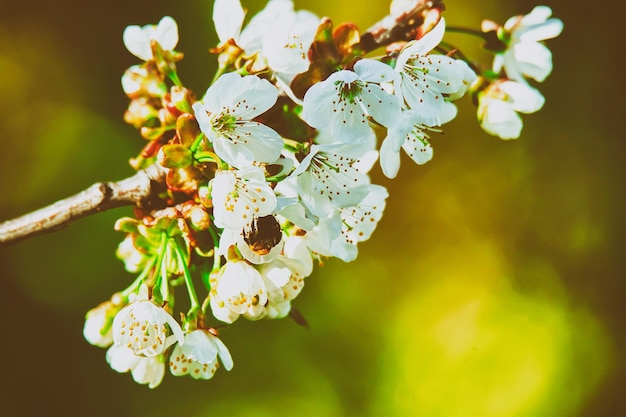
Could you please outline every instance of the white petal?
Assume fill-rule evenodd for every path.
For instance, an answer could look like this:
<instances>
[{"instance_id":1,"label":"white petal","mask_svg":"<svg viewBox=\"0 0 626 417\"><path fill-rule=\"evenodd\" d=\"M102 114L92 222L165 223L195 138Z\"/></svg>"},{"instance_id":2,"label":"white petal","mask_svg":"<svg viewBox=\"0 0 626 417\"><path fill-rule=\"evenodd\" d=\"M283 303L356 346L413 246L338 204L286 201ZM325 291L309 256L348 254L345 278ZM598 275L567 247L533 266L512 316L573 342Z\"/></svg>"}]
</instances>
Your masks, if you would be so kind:
<instances>
[{"instance_id":1,"label":"white petal","mask_svg":"<svg viewBox=\"0 0 626 417\"><path fill-rule=\"evenodd\" d=\"M267 111L276 103L278 96L278 90L270 82L255 75L249 75L241 78L235 85L231 85L229 93L225 97L229 103L229 107L234 110L233 115L249 120Z\"/></svg>"},{"instance_id":2,"label":"white petal","mask_svg":"<svg viewBox=\"0 0 626 417\"><path fill-rule=\"evenodd\" d=\"M541 41L554 38L560 35L563 29L563 22L559 19L549 19L545 22L530 26L519 31L516 35L519 40L524 42L529 41Z\"/></svg>"},{"instance_id":3,"label":"white petal","mask_svg":"<svg viewBox=\"0 0 626 417\"><path fill-rule=\"evenodd\" d=\"M524 113L533 113L541 109L545 101L543 95L536 89L524 83L506 81L500 85L500 89L510 96L512 100L512 106L514 110Z\"/></svg>"},{"instance_id":4,"label":"white petal","mask_svg":"<svg viewBox=\"0 0 626 417\"><path fill-rule=\"evenodd\" d=\"M520 23L524 26L528 26L537 24L545 21L552 15L552 11L550 7L543 5L535 6L532 11L528 14L523 16Z\"/></svg>"},{"instance_id":5,"label":"white petal","mask_svg":"<svg viewBox=\"0 0 626 417\"><path fill-rule=\"evenodd\" d=\"M136 25L132 25L126 27L123 33L123 42L126 47L132 54L145 61L152 59L152 53L150 45L150 39L147 37L142 28Z\"/></svg>"},{"instance_id":6,"label":"white petal","mask_svg":"<svg viewBox=\"0 0 626 417\"><path fill-rule=\"evenodd\" d=\"M316 216L326 216L331 211L332 207L330 200L325 195L321 195L316 180L310 172L306 172L297 177L298 190L301 190L300 193L302 201L307 208Z\"/></svg>"},{"instance_id":7,"label":"white petal","mask_svg":"<svg viewBox=\"0 0 626 417\"><path fill-rule=\"evenodd\" d=\"M262 41L265 35L271 31L276 25L280 25L293 19L294 9L292 0L270 0L262 10L254 16L241 32L238 43L248 54L262 49Z\"/></svg>"},{"instance_id":8,"label":"white petal","mask_svg":"<svg viewBox=\"0 0 626 417\"><path fill-rule=\"evenodd\" d=\"M505 54L506 70L514 66L516 70L528 77L532 78L539 82L543 82L552 70L552 55L550 51L545 45L535 42L523 42L514 44ZM514 62L510 61L511 55L513 56Z\"/></svg>"},{"instance_id":9,"label":"white petal","mask_svg":"<svg viewBox=\"0 0 626 417\"><path fill-rule=\"evenodd\" d=\"M433 156L433 150L429 143L425 143L419 138L412 134L410 141L409 139L405 141L402 147L412 160L418 165L422 165L431 160Z\"/></svg>"},{"instance_id":10,"label":"white petal","mask_svg":"<svg viewBox=\"0 0 626 417\"><path fill-rule=\"evenodd\" d=\"M373 59L360 59L354 66L354 71L362 80L375 83L387 82L391 82L397 79L397 73L388 65Z\"/></svg>"},{"instance_id":11,"label":"white petal","mask_svg":"<svg viewBox=\"0 0 626 417\"><path fill-rule=\"evenodd\" d=\"M363 101L367 106L367 109L370 115L379 123L386 127L390 127L397 123L401 110L401 105L399 97L388 93L379 86L374 84L368 84L362 93Z\"/></svg>"},{"instance_id":12,"label":"white petal","mask_svg":"<svg viewBox=\"0 0 626 417\"><path fill-rule=\"evenodd\" d=\"M515 139L519 137L523 124L521 119L512 107L510 103L506 103L499 100L492 100L483 110L481 117L481 126L485 131L502 139Z\"/></svg>"},{"instance_id":13,"label":"white petal","mask_svg":"<svg viewBox=\"0 0 626 417\"><path fill-rule=\"evenodd\" d=\"M282 138L276 131L269 127L257 122L247 122L236 128L237 132L243 135L248 135L249 139L246 145L252 154L254 162L265 162L270 163L276 161L279 157L284 145Z\"/></svg>"},{"instance_id":14,"label":"white petal","mask_svg":"<svg viewBox=\"0 0 626 417\"><path fill-rule=\"evenodd\" d=\"M195 102L192 106L194 113L196 119L199 125L201 130L210 141L212 141L214 136L213 128L212 123L202 102Z\"/></svg>"},{"instance_id":15,"label":"white petal","mask_svg":"<svg viewBox=\"0 0 626 417\"><path fill-rule=\"evenodd\" d=\"M152 357L146 358L142 357L137 364L131 371L132 377L137 383L144 384L148 384L148 387L152 389L158 386L161 382L163 378L165 370L165 366L160 357Z\"/></svg>"},{"instance_id":16,"label":"white petal","mask_svg":"<svg viewBox=\"0 0 626 417\"><path fill-rule=\"evenodd\" d=\"M212 182L212 196L214 207L215 224L219 227L225 227L231 229L241 229L252 220L254 216L265 216L271 214L276 206L276 196L268 183L263 180L249 179L235 179L232 171L223 171L217 173Z\"/></svg>"},{"instance_id":17,"label":"white petal","mask_svg":"<svg viewBox=\"0 0 626 417\"><path fill-rule=\"evenodd\" d=\"M393 148L395 148L394 140L389 138L389 135L383 142L380 149L380 164L384 175L387 177L392 179L396 177L399 170L400 164L399 145L397 150Z\"/></svg>"},{"instance_id":18,"label":"white petal","mask_svg":"<svg viewBox=\"0 0 626 417\"><path fill-rule=\"evenodd\" d=\"M233 360L230 353L228 349L222 341L215 336L213 340L217 347L219 357L225 369L229 371L233 368L234 364Z\"/></svg>"},{"instance_id":19,"label":"white petal","mask_svg":"<svg viewBox=\"0 0 626 417\"><path fill-rule=\"evenodd\" d=\"M214 317L222 322L230 324L234 322L238 319L240 314L235 312L228 307L221 298L217 295L211 294L210 303L211 310Z\"/></svg>"},{"instance_id":20,"label":"white petal","mask_svg":"<svg viewBox=\"0 0 626 417\"><path fill-rule=\"evenodd\" d=\"M156 36L155 40L159 43L162 49L166 51L171 51L175 48L177 44L179 39L178 34L178 29L177 24L173 18L169 16L164 16L160 21L156 29Z\"/></svg>"},{"instance_id":21,"label":"white petal","mask_svg":"<svg viewBox=\"0 0 626 417\"><path fill-rule=\"evenodd\" d=\"M182 350L188 357L203 364L209 364L213 362L217 356L218 351L213 339L216 337L204 330L196 329L185 336L185 343Z\"/></svg>"},{"instance_id":22,"label":"white petal","mask_svg":"<svg viewBox=\"0 0 626 417\"><path fill-rule=\"evenodd\" d=\"M205 93L202 99L205 111L213 114L217 114L221 113L223 109L233 103L233 90L236 90L237 95L239 92L238 86L241 79L241 75L235 72L230 72L220 76L213 85L210 86Z\"/></svg>"},{"instance_id":23,"label":"white petal","mask_svg":"<svg viewBox=\"0 0 626 417\"><path fill-rule=\"evenodd\" d=\"M114 371L122 373L127 372L137 364L140 358L134 354L132 350L124 346L117 346L113 345L107 350L106 355L106 360Z\"/></svg>"},{"instance_id":24,"label":"white petal","mask_svg":"<svg viewBox=\"0 0 626 417\"><path fill-rule=\"evenodd\" d=\"M303 278L308 276L312 273L313 267L313 261L310 253L303 238L299 236L292 236L287 239L285 243L284 250L285 256L291 259L298 261L300 265L294 269L296 273Z\"/></svg>"},{"instance_id":25,"label":"white petal","mask_svg":"<svg viewBox=\"0 0 626 417\"><path fill-rule=\"evenodd\" d=\"M399 71L409 57L417 55L425 55L437 46L442 41L445 30L445 21L442 16L435 27L421 38L413 43L408 44L406 48L402 50L396 64L396 71Z\"/></svg>"},{"instance_id":26,"label":"white petal","mask_svg":"<svg viewBox=\"0 0 626 417\"><path fill-rule=\"evenodd\" d=\"M332 101L337 99L337 92L334 84L332 80L326 80L317 83L310 87L305 94L303 104L302 118L311 126L319 129L324 127L328 127L328 122L333 114L334 107Z\"/></svg>"},{"instance_id":27,"label":"white petal","mask_svg":"<svg viewBox=\"0 0 626 417\"><path fill-rule=\"evenodd\" d=\"M220 44L230 39L237 39L244 21L245 13L241 5L240 0L215 0L213 8L213 22Z\"/></svg>"},{"instance_id":28,"label":"white petal","mask_svg":"<svg viewBox=\"0 0 626 417\"><path fill-rule=\"evenodd\" d=\"M178 342L178 343L183 344L184 342L184 334L181 327L175 319L170 315L163 310L164 316L172 331L174 336Z\"/></svg>"},{"instance_id":29,"label":"white petal","mask_svg":"<svg viewBox=\"0 0 626 417\"><path fill-rule=\"evenodd\" d=\"M222 113L224 109L230 109L233 115L249 120L265 112L275 104L278 96L278 92L276 88L266 80L262 79L255 75L242 76L234 72L230 72L222 75L207 91L203 99L206 111L215 114Z\"/></svg>"},{"instance_id":30,"label":"white petal","mask_svg":"<svg viewBox=\"0 0 626 417\"><path fill-rule=\"evenodd\" d=\"M273 29L268 32L263 39L262 52L267 59L269 65L275 72L291 74L296 74L301 73L307 70L309 66L308 51L314 38L320 20L315 14L302 10L292 14L285 13L281 22L276 22Z\"/></svg>"}]
</instances>

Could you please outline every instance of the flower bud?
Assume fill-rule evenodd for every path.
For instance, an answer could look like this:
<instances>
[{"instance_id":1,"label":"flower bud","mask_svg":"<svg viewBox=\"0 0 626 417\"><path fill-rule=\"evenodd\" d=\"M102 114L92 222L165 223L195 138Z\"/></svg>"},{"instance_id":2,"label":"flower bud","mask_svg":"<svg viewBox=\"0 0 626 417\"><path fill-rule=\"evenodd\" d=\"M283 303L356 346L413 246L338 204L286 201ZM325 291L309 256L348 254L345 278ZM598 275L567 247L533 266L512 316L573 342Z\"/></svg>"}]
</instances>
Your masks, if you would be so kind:
<instances>
[{"instance_id":1,"label":"flower bud","mask_svg":"<svg viewBox=\"0 0 626 417\"><path fill-rule=\"evenodd\" d=\"M178 168L184 168L192 164L193 158L191 151L185 146L177 144L166 144L160 148L157 157L159 164L167 168L177 169Z\"/></svg>"},{"instance_id":2,"label":"flower bud","mask_svg":"<svg viewBox=\"0 0 626 417\"><path fill-rule=\"evenodd\" d=\"M121 80L123 90L130 98L136 98L141 96L160 97L164 95L167 91L167 87L161 78L149 70L149 68L144 65L134 65L127 69Z\"/></svg>"},{"instance_id":3,"label":"flower bud","mask_svg":"<svg viewBox=\"0 0 626 417\"><path fill-rule=\"evenodd\" d=\"M132 125L136 128L140 128L148 123L152 120L158 120L159 114L158 110L155 108L153 103L147 97L141 97L134 99L130 102L129 106L124 115L124 121Z\"/></svg>"}]
</instances>

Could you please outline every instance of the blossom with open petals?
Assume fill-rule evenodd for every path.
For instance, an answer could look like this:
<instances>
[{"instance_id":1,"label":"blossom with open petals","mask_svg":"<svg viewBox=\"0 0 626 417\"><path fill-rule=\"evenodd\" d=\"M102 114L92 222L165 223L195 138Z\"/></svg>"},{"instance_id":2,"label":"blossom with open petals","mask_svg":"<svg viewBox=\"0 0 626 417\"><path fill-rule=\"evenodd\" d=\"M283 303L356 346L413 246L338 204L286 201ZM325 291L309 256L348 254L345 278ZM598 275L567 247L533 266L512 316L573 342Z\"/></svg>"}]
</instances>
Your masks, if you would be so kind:
<instances>
[{"instance_id":1,"label":"blossom with open petals","mask_svg":"<svg viewBox=\"0 0 626 417\"><path fill-rule=\"evenodd\" d=\"M384 186L373 184L367 186L368 193L360 203L352 207L348 207L339 209L341 218L342 228L340 234L336 239L332 241L330 248L332 254L346 262L356 259L357 255L357 244L370 238L378 223L382 217L385 206L385 201L389 194Z\"/></svg>"},{"instance_id":2,"label":"blossom with open petals","mask_svg":"<svg viewBox=\"0 0 626 417\"><path fill-rule=\"evenodd\" d=\"M264 8L252 18L242 31L242 27L245 14L239 0L215 0L213 10L213 19L218 37L222 44L231 39L250 56L257 53L260 64L266 63L280 78L289 84L295 75L306 71L310 64L307 56L308 50L313 40L320 21L319 17L309 11L303 10L295 11L292 0L270 0Z\"/></svg>"},{"instance_id":3,"label":"blossom with open petals","mask_svg":"<svg viewBox=\"0 0 626 417\"><path fill-rule=\"evenodd\" d=\"M196 329L185 335L184 345L177 344L174 348L170 357L169 367L173 375L179 376L188 374L195 379L211 379L219 367L218 356L227 371L231 370L233 366L233 361L229 351L222 341L207 330L203 329Z\"/></svg>"},{"instance_id":4,"label":"blossom with open petals","mask_svg":"<svg viewBox=\"0 0 626 417\"><path fill-rule=\"evenodd\" d=\"M163 354L148 357L135 355L132 349L125 346L112 345L106 352L106 360L113 370L121 373L130 372L136 383L143 384L147 384L150 389L157 387L162 381L165 371L165 358Z\"/></svg>"},{"instance_id":5,"label":"blossom with open petals","mask_svg":"<svg viewBox=\"0 0 626 417\"><path fill-rule=\"evenodd\" d=\"M213 314L217 319L231 324L241 315L254 320L262 318L265 313L264 308L267 301L267 291L260 273L255 267L242 260L233 260L227 262L222 268L215 280L211 282L211 288L210 304Z\"/></svg>"},{"instance_id":6,"label":"blossom with open petals","mask_svg":"<svg viewBox=\"0 0 626 417\"><path fill-rule=\"evenodd\" d=\"M422 121L420 114L412 110L402 111L396 126L389 129L380 149L380 164L384 175L390 178L395 178L398 172L400 165L400 150L403 149L416 164L421 165L431 160L433 155L433 150L430 144L429 137L427 132L428 128Z\"/></svg>"},{"instance_id":7,"label":"blossom with open petals","mask_svg":"<svg viewBox=\"0 0 626 417\"><path fill-rule=\"evenodd\" d=\"M278 91L271 83L254 75L242 76L236 73L228 73L221 76L206 92L202 101L194 103L193 108L196 117L202 131L213 145L216 154L227 163L237 168L257 162L273 162L279 158L283 145L283 141L280 135L273 129L252 119L269 110L277 101Z\"/></svg>"},{"instance_id":8,"label":"blossom with open petals","mask_svg":"<svg viewBox=\"0 0 626 417\"><path fill-rule=\"evenodd\" d=\"M354 71L342 70L331 74L326 80L317 83L310 87L305 94L304 99L302 117L308 124L317 129L328 128L333 136L337 137L339 141L357 141L367 137L372 133L368 121L369 117L386 127L393 125L400 112L400 100L396 95L388 93L380 84L392 82L398 78L391 67L373 59L361 59L354 66Z\"/></svg>"},{"instance_id":9,"label":"blossom with open petals","mask_svg":"<svg viewBox=\"0 0 626 417\"><path fill-rule=\"evenodd\" d=\"M524 82L519 82L506 80L493 83L485 90L480 93L477 114L481 126L486 132L504 139L514 139L519 137L523 126L521 118L517 113L532 113L538 111L544 105L544 98L539 91Z\"/></svg>"},{"instance_id":10,"label":"blossom with open petals","mask_svg":"<svg viewBox=\"0 0 626 417\"><path fill-rule=\"evenodd\" d=\"M516 16L509 18L498 34L507 45L506 51L496 54L493 65L494 72L500 72L503 67L508 78L517 81L524 81L526 76L542 83L552 71L552 54L542 41L557 37L563 31L563 23L560 19L550 18L552 11L548 6L536 6L529 14L522 16Z\"/></svg>"},{"instance_id":11,"label":"blossom with open petals","mask_svg":"<svg viewBox=\"0 0 626 417\"><path fill-rule=\"evenodd\" d=\"M153 60L153 54L151 46L151 41L156 41L164 51L172 51L176 46L179 40L178 33L178 28L174 19L168 16L164 16L160 21L158 25L146 25L142 27L135 25L128 26L124 31L123 36L123 40L126 47L132 54L145 61Z\"/></svg>"},{"instance_id":12,"label":"blossom with open petals","mask_svg":"<svg viewBox=\"0 0 626 417\"><path fill-rule=\"evenodd\" d=\"M305 206L314 214L319 217L326 217L333 207L344 207L353 205L361 201L365 194L364 185L370 183L367 175L359 170L357 166L358 159L349 155L360 147L356 145L340 144L333 145L312 145L310 151L292 175L297 178L298 192Z\"/></svg>"},{"instance_id":13,"label":"blossom with open petals","mask_svg":"<svg viewBox=\"0 0 626 417\"><path fill-rule=\"evenodd\" d=\"M211 181L211 193L214 209L215 224L219 227L239 230L251 222L254 217L259 217L271 214L277 203L276 196L269 184L265 179L263 169L255 166L249 166L238 170L218 171Z\"/></svg>"},{"instance_id":14,"label":"blossom with open petals","mask_svg":"<svg viewBox=\"0 0 626 417\"><path fill-rule=\"evenodd\" d=\"M270 262L259 266L259 271L262 277L266 287L268 296L268 301L265 307L267 312L265 317L272 319L285 317L289 312L291 307L290 301L297 297L304 285L304 279L312 272L313 266L311 253L307 246L304 238L300 236L292 236L286 240L283 254Z\"/></svg>"},{"instance_id":15,"label":"blossom with open petals","mask_svg":"<svg viewBox=\"0 0 626 417\"><path fill-rule=\"evenodd\" d=\"M142 356L155 356L160 354L176 340L182 343L184 337L181 327L171 315L162 308L153 303L147 296L147 287L143 285L136 300L123 308L117 313L113 321L113 337L114 345L130 348L135 355ZM168 325L174 335L168 335Z\"/></svg>"},{"instance_id":16,"label":"blossom with open petals","mask_svg":"<svg viewBox=\"0 0 626 417\"><path fill-rule=\"evenodd\" d=\"M445 29L445 21L442 17L437 25L420 39L407 45L401 52L396 62L395 69L401 76L400 89L404 100L410 109L418 112L422 120L429 126L441 125L451 110L452 104L445 100L446 96L452 95L458 98L460 92L466 91L466 66L455 59L444 55L430 53L442 40Z\"/></svg>"}]
</instances>

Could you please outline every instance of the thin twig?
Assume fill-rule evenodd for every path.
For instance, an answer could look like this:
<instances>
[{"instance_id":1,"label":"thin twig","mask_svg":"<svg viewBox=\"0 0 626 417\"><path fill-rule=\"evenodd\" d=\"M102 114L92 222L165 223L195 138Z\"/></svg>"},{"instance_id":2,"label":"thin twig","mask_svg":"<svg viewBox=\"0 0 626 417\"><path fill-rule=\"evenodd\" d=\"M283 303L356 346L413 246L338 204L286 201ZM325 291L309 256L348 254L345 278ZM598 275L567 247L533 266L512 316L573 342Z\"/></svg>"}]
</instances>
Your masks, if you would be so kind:
<instances>
[{"instance_id":1,"label":"thin twig","mask_svg":"<svg viewBox=\"0 0 626 417\"><path fill-rule=\"evenodd\" d=\"M139 171L134 175L116 182L99 182L79 193L32 212L13 219L0 223L0 249L24 239L63 229L75 221L96 213L123 206L134 206L142 208L148 208L154 205L158 200L157 194L164 189L166 170L156 163L143 170Z\"/></svg>"}]
</instances>

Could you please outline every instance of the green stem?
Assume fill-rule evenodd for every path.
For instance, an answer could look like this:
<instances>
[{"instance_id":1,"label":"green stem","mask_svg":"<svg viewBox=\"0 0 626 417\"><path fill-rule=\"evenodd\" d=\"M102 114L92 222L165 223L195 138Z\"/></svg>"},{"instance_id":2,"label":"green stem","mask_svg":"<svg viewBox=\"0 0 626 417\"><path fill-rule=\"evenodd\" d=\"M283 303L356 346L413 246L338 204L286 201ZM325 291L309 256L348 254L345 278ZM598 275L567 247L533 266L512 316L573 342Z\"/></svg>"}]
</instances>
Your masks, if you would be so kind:
<instances>
[{"instance_id":1,"label":"green stem","mask_svg":"<svg viewBox=\"0 0 626 417\"><path fill-rule=\"evenodd\" d=\"M479 30L475 29L461 27L449 26L446 25L446 32L450 32L466 34L469 35L479 37L484 40L487 41L487 37L485 33Z\"/></svg>"},{"instance_id":2,"label":"green stem","mask_svg":"<svg viewBox=\"0 0 626 417\"><path fill-rule=\"evenodd\" d=\"M228 168L227 164L222 161L214 152L208 151L202 151L194 154L194 158L195 162L200 163L214 163L218 165L219 169L223 170Z\"/></svg>"},{"instance_id":3,"label":"green stem","mask_svg":"<svg viewBox=\"0 0 626 417\"><path fill-rule=\"evenodd\" d=\"M176 71L173 70L168 72L168 77L176 86L180 87L184 86L183 85L178 76Z\"/></svg>"},{"instance_id":4,"label":"green stem","mask_svg":"<svg viewBox=\"0 0 626 417\"><path fill-rule=\"evenodd\" d=\"M190 150L193 155L197 150L200 144L201 144L204 137L204 133L200 133L196 138L190 147Z\"/></svg>"},{"instance_id":5,"label":"green stem","mask_svg":"<svg viewBox=\"0 0 626 417\"><path fill-rule=\"evenodd\" d=\"M191 278L191 275L184 257L182 250L178 244L176 244L175 248L179 262L182 265L183 269L184 278L191 304L190 311L195 311L199 309L200 304L198 300L195 288Z\"/></svg>"},{"instance_id":6,"label":"green stem","mask_svg":"<svg viewBox=\"0 0 626 417\"><path fill-rule=\"evenodd\" d=\"M228 67L229 66L220 66L214 75L210 85L213 85L219 78L219 77L225 73Z\"/></svg>"},{"instance_id":7,"label":"green stem","mask_svg":"<svg viewBox=\"0 0 626 417\"><path fill-rule=\"evenodd\" d=\"M134 292L135 292L152 269L156 263L157 256L152 256L142 271L133 282L133 283L120 293L125 297Z\"/></svg>"},{"instance_id":8,"label":"green stem","mask_svg":"<svg viewBox=\"0 0 626 417\"><path fill-rule=\"evenodd\" d=\"M166 233L162 232L161 235L161 240L159 252L157 258L156 264L156 269L152 279L153 279L153 287L159 287L161 283L162 278L163 262L165 254L167 247L167 238L168 238Z\"/></svg>"}]
</instances>

